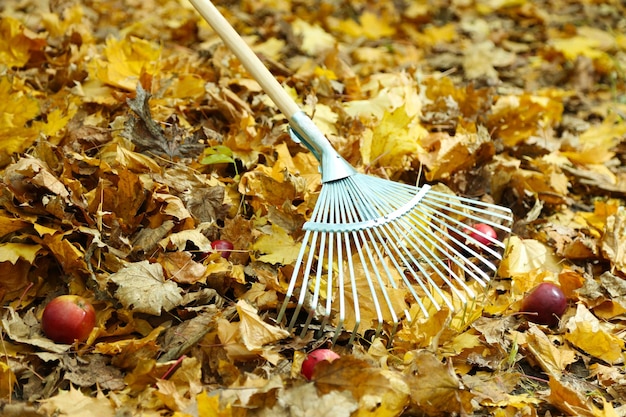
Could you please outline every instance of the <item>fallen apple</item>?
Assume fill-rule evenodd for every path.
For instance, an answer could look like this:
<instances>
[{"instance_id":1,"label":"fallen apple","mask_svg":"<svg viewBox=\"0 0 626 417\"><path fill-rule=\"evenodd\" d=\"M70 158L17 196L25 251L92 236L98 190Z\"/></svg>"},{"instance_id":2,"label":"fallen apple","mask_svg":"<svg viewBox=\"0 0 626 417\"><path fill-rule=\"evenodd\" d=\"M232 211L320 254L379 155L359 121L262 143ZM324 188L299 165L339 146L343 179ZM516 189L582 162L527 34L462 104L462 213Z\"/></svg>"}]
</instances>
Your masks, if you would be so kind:
<instances>
[{"instance_id":1,"label":"fallen apple","mask_svg":"<svg viewBox=\"0 0 626 417\"><path fill-rule=\"evenodd\" d=\"M48 303L44 309L41 321L42 329L45 335L55 342L59 343L70 344L76 341L85 341L89 336L95 325L95 319L96 319L94 307L85 298L75 295L63 295L55 298Z\"/></svg>"},{"instance_id":2,"label":"fallen apple","mask_svg":"<svg viewBox=\"0 0 626 417\"><path fill-rule=\"evenodd\" d=\"M303 360L301 371L302 375L308 380L311 380L314 370L318 363L323 361L327 361L331 362L339 358L341 356L329 349L318 349L309 353L304 361Z\"/></svg>"},{"instance_id":3,"label":"fallen apple","mask_svg":"<svg viewBox=\"0 0 626 417\"><path fill-rule=\"evenodd\" d=\"M483 223L479 223L472 226L474 230L468 230L469 236L477 241L481 244L488 245L492 244L492 242L489 238L493 239L497 239L497 234L495 230L492 226Z\"/></svg>"},{"instance_id":4,"label":"fallen apple","mask_svg":"<svg viewBox=\"0 0 626 417\"><path fill-rule=\"evenodd\" d=\"M558 324L560 319L567 308L567 300L562 290L557 285L547 282L543 282L537 286L528 293L523 300L520 312L522 312L529 321L550 326L554 326Z\"/></svg>"},{"instance_id":5,"label":"fallen apple","mask_svg":"<svg viewBox=\"0 0 626 417\"><path fill-rule=\"evenodd\" d=\"M234 247L233 243L227 240L216 240L212 242L211 243L212 248L220 253L223 258L228 259Z\"/></svg>"}]
</instances>

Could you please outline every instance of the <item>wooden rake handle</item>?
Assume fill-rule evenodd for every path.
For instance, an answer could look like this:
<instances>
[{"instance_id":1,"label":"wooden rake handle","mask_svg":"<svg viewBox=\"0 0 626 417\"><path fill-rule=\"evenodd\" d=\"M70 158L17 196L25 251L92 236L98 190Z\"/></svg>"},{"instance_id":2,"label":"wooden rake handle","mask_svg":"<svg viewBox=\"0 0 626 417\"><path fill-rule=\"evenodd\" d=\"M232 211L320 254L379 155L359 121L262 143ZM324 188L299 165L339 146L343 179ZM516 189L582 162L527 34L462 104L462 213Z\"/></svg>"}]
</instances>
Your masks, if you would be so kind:
<instances>
[{"instance_id":1,"label":"wooden rake handle","mask_svg":"<svg viewBox=\"0 0 626 417\"><path fill-rule=\"evenodd\" d=\"M242 64L259 84L290 122L292 118L300 109L295 102L288 94L247 44L228 22L215 6L208 0L189 0L193 5L220 37L230 50L235 54Z\"/></svg>"}]
</instances>

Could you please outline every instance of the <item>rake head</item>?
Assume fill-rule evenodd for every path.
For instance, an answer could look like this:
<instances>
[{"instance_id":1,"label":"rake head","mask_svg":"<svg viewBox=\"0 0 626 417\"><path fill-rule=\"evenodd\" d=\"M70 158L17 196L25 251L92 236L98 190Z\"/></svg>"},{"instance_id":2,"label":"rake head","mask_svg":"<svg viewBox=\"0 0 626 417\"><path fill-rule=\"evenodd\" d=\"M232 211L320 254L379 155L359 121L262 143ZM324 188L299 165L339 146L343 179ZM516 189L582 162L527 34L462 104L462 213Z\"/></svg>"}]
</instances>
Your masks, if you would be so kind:
<instances>
[{"instance_id":1,"label":"rake head","mask_svg":"<svg viewBox=\"0 0 626 417\"><path fill-rule=\"evenodd\" d=\"M302 336L306 333L313 320L320 322L323 329L328 323L335 327L334 343L343 329L353 332L349 343L364 329L375 329L378 335L385 323L389 324L393 335L403 317L411 321L410 304L416 303L427 316L426 299L439 310L444 305L454 311L451 296L464 302L477 296L468 283L474 281L484 287L494 274L504 249L501 239L510 232L512 214L507 208L435 190L429 186L416 187L358 173L337 180L324 183L311 218L304 226L305 235L278 319L282 320L290 306L293 310L289 325L290 332L303 321ZM486 235L473 226L480 223L488 224L497 232L497 239Z\"/></svg>"},{"instance_id":2,"label":"rake head","mask_svg":"<svg viewBox=\"0 0 626 417\"><path fill-rule=\"evenodd\" d=\"M414 300L427 315L424 299L438 308L443 304L454 309L449 294L463 301L476 296L468 284L472 279L484 287L496 269L495 262L500 259L504 246L499 239L509 231L513 216L508 209L435 191L429 186L418 188L360 174L342 158L238 34L209 0L190 0L286 117L289 122L293 139L307 146L320 162L323 186L310 221L305 224L305 236L278 320L282 321L294 295L298 298L289 326L292 331L303 308L307 315L301 332L306 333L313 319L321 319L322 329L329 320L336 328L334 340L346 326L355 337L362 326L380 331L384 323L391 323L394 332L403 317L411 319L409 303ZM501 234L496 239L486 236L472 226L479 223L489 224ZM484 237L486 244L476 239L476 235Z\"/></svg>"}]
</instances>

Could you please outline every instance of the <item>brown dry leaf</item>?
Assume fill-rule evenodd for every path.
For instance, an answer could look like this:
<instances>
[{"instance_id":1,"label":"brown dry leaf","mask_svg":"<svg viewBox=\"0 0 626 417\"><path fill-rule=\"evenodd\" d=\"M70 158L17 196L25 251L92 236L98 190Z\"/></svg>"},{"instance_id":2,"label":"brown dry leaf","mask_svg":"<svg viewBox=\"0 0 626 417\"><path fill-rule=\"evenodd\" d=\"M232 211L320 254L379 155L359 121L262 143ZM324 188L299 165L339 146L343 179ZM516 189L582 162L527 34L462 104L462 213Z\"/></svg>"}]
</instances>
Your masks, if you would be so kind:
<instances>
[{"instance_id":1,"label":"brown dry leaf","mask_svg":"<svg viewBox=\"0 0 626 417\"><path fill-rule=\"evenodd\" d=\"M270 325L264 322L252 306L241 299L237 304L237 310L240 320L240 334L241 340L248 350L253 351L261 349L265 345L276 342L285 338L290 334L287 331L275 326Z\"/></svg>"},{"instance_id":2,"label":"brown dry leaf","mask_svg":"<svg viewBox=\"0 0 626 417\"><path fill-rule=\"evenodd\" d=\"M611 262L611 272L615 273L615 271L626 273L626 210L623 206L618 209L616 213L607 217L604 233L600 241L602 252L605 258Z\"/></svg>"},{"instance_id":3,"label":"brown dry leaf","mask_svg":"<svg viewBox=\"0 0 626 417\"><path fill-rule=\"evenodd\" d=\"M593 309L595 315L602 319L612 319L626 312L626 280L607 271L599 277L602 293L601 297L595 299L596 304Z\"/></svg>"},{"instance_id":4,"label":"brown dry leaf","mask_svg":"<svg viewBox=\"0 0 626 417\"><path fill-rule=\"evenodd\" d=\"M607 402L603 398L604 408L601 409L595 406L589 397L585 392L581 392L565 380L560 380L551 376L549 381L550 393L546 400L551 404L569 415L573 415L583 417L617 417L618 415L614 410L611 404Z\"/></svg>"},{"instance_id":5,"label":"brown dry leaf","mask_svg":"<svg viewBox=\"0 0 626 417\"><path fill-rule=\"evenodd\" d=\"M491 111L487 126L493 137L498 137L502 139L506 146L514 146L527 139L539 129L551 127L560 121L563 111L562 101L546 96L523 94L521 95L511 95L499 97ZM523 107L524 112L518 112Z\"/></svg>"},{"instance_id":6,"label":"brown dry leaf","mask_svg":"<svg viewBox=\"0 0 626 417\"><path fill-rule=\"evenodd\" d=\"M156 394L167 406L170 410L179 411L187 409L192 400L202 391L201 376L202 376L201 365L197 358L192 358L186 357L179 363L175 372L166 379L159 380L156 384L158 389Z\"/></svg>"},{"instance_id":7,"label":"brown dry leaf","mask_svg":"<svg viewBox=\"0 0 626 417\"><path fill-rule=\"evenodd\" d=\"M365 361L349 357L343 357L331 362L325 361L318 364L314 369L312 378L320 392L327 394L336 390L343 391L349 391L358 402L358 410L355 416L372 416L389 417L398 415L408 406L410 393L409 387L401 374L374 367Z\"/></svg>"},{"instance_id":8,"label":"brown dry leaf","mask_svg":"<svg viewBox=\"0 0 626 417\"><path fill-rule=\"evenodd\" d=\"M481 42L475 42L471 44L465 49L462 63L466 76L470 79L484 78L489 79L496 80L500 77L496 68L510 66L516 60L516 55L501 48L496 46L491 40L486 40Z\"/></svg>"},{"instance_id":9,"label":"brown dry leaf","mask_svg":"<svg viewBox=\"0 0 626 417\"><path fill-rule=\"evenodd\" d=\"M520 413L528 412L530 408L534 408L542 401L529 393L512 394L520 380L520 374L511 372L507 373L501 372L494 374L490 372L478 372L473 375L464 375L462 378L463 383L471 392L475 397L474 401L478 401L482 405L488 407L497 407L501 409L512 410L516 410Z\"/></svg>"},{"instance_id":10,"label":"brown dry leaf","mask_svg":"<svg viewBox=\"0 0 626 417\"><path fill-rule=\"evenodd\" d=\"M276 405L270 408L264 408L252 414L259 417L315 417L319 416L348 417L355 416L354 412L360 407L350 391L342 391L334 390L324 394L320 395L317 390L314 384L302 384L294 387L283 389L278 393Z\"/></svg>"},{"instance_id":11,"label":"brown dry leaf","mask_svg":"<svg viewBox=\"0 0 626 417\"><path fill-rule=\"evenodd\" d=\"M88 270L85 260L85 254L83 249L70 241L73 232L68 232L64 233L57 233L53 235L45 235L43 239L43 243L63 267L63 271L67 274L80 273Z\"/></svg>"},{"instance_id":12,"label":"brown dry leaf","mask_svg":"<svg viewBox=\"0 0 626 417\"><path fill-rule=\"evenodd\" d=\"M5 309L2 319L2 326L8 337L13 341L38 347L47 351L59 354L68 351L72 345L58 344L43 335L40 323L36 316L33 309L28 310L22 317L14 310L10 307Z\"/></svg>"},{"instance_id":13,"label":"brown dry leaf","mask_svg":"<svg viewBox=\"0 0 626 417\"><path fill-rule=\"evenodd\" d=\"M278 206L282 205L286 201L292 201L297 195L299 190L297 184L292 179L287 171L277 172L273 169L262 164L253 171L246 172L241 179L238 189L241 194L248 196L254 196L262 199L265 203Z\"/></svg>"},{"instance_id":14,"label":"brown dry leaf","mask_svg":"<svg viewBox=\"0 0 626 417\"><path fill-rule=\"evenodd\" d=\"M158 264L151 264L147 260L129 264L117 272L107 277L107 281L116 285L115 295L124 307L132 311L150 314L157 316L178 306L182 300L181 289L173 282L165 279L162 266Z\"/></svg>"},{"instance_id":15,"label":"brown dry leaf","mask_svg":"<svg viewBox=\"0 0 626 417\"><path fill-rule=\"evenodd\" d=\"M203 280L206 276L206 272L207 268L201 263L194 261L191 254L187 252L168 252L159 256L158 261L163 267L168 278L178 283L187 284L193 284Z\"/></svg>"},{"instance_id":16,"label":"brown dry leaf","mask_svg":"<svg viewBox=\"0 0 626 417\"><path fill-rule=\"evenodd\" d=\"M28 226L29 223L18 218L10 217L3 214L5 213L0 212L0 238L24 228Z\"/></svg>"},{"instance_id":17,"label":"brown dry leaf","mask_svg":"<svg viewBox=\"0 0 626 417\"><path fill-rule=\"evenodd\" d=\"M218 328L217 330L220 340L223 344L230 358L234 360L246 360L260 356L264 357L268 361L275 364L281 359L281 355L271 348L271 344L275 343L288 337L289 333L285 330L276 326L271 325L263 321L253 306L244 300L239 300L236 305L240 321L232 323L222 319L218 320Z\"/></svg>"},{"instance_id":18,"label":"brown dry leaf","mask_svg":"<svg viewBox=\"0 0 626 417\"><path fill-rule=\"evenodd\" d=\"M473 408L470 403L471 396L463 390L463 385L450 365L442 363L433 353L424 350L410 352L405 355L404 362L407 367L404 373L406 381L410 388L411 402L420 410L430 415L441 415L447 413L459 413L470 412Z\"/></svg>"},{"instance_id":19,"label":"brown dry leaf","mask_svg":"<svg viewBox=\"0 0 626 417\"><path fill-rule=\"evenodd\" d=\"M454 136L444 132L432 133L421 140L421 145L423 149L420 153L419 160L428 169L426 176L429 181L449 178L453 174L458 171L470 168L476 163L476 158L478 154L493 153L490 135L484 127L479 126L475 132L467 131L464 129L459 128Z\"/></svg>"}]
</instances>

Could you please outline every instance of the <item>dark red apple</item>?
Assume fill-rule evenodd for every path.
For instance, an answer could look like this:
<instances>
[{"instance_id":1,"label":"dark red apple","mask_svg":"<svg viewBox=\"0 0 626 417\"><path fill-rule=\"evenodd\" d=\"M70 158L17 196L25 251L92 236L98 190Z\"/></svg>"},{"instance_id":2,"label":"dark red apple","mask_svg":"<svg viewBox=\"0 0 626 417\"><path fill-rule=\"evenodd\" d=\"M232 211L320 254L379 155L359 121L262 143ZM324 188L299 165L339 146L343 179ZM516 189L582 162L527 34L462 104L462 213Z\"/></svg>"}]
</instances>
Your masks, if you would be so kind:
<instances>
[{"instance_id":1,"label":"dark red apple","mask_svg":"<svg viewBox=\"0 0 626 417\"><path fill-rule=\"evenodd\" d=\"M489 245L493 243L487 238L497 239L497 234L495 230L492 226L483 223L479 223L472 226L476 230L468 230L469 235L481 244L485 245Z\"/></svg>"},{"instance_id":2,"label":"dark red apple","mask_svg":"<svg viewBox=\"0 0 626 417\"><path fill-rule=\"evenodd\" d=\"M543 282L534 288L530 293L526 295L522 302L521 311L529 321L550 326L554 326L558 324L560 319L567 307L567 299L562 291L557 285L547 282Z\"/></svg>"},{"instance_id":3,"label":"dark red apple","mask_svg":"<svg viewBox=\"0 0 626 417\"><path fill-rule=\"evenodd\" d=\"M228 259L234 247L233 243L227 240L216 240L211 242L211 245L213 249L219 252L223 258Z\"/></svg>"},{"instance_id":4,"label":"dark red apple","mask_svg":"<svg viewBox=\"0 0 626 417\"><path fill-rule=\"evenodd\" d=\"M309 353L306 358L302 364L301 373L307 380L311 380L314 370L318 363L322 361L327 361L331 362L339 358L341 356L329 349L318 349Z\"/></svg>"},{"instance_id":5,"label":"dark red apple","mask_svg":"<svg viewBox=\"0 0 626 417\"><path fill-rule=\"evenodd\" d=\"M63 295L55 298L47 304L43 312L41 323L44 334L53 341L59 343L70 344L77 340L80 341L85 341L95 326L96 317L94 307L85 298L75 295Z\"/></svg>"}]
</instances>

